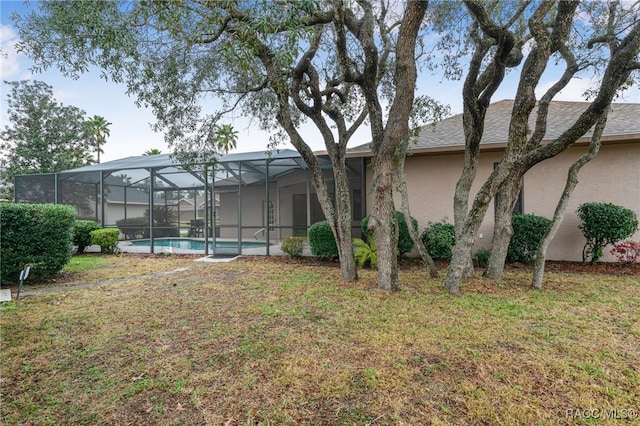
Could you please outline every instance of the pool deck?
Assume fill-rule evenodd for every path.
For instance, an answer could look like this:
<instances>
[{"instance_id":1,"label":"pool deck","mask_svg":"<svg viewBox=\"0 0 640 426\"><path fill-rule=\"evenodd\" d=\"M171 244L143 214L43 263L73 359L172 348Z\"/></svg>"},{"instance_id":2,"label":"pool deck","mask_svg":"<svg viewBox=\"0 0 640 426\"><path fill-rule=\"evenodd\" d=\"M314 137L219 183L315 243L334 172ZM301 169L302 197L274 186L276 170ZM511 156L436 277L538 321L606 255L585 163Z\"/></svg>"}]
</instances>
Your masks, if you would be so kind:
<instances>
[{"instance_id":1,"label":"pool deck","mask_svg":"<svg viewBox=\"0 0 640 426\"><path fill-rule=\"evenodd\" d=\"M243 248L240 255L233 257L226 256L219 258L213 258L214 253L204 254L204 250L196 250L176 248L156 245L154 248L154 253L183 254L200 254L204 257L196 260L208 262L220 262L229 261L242 256L266 256L266 247ZM117 245L122 252L131 253L139 253L150 254L150 248L143 246L133 246L130 241L120 241ZM269 247L269 255L274 256L285 256L285 254L281 249L281 242L274 242ZM100 252L100 246L91 246L84 251L88 252ZM306 244L302 256L312 256L308 244ZM256 241L248 240L252 242Z\"/></svg>"}]
</instances>

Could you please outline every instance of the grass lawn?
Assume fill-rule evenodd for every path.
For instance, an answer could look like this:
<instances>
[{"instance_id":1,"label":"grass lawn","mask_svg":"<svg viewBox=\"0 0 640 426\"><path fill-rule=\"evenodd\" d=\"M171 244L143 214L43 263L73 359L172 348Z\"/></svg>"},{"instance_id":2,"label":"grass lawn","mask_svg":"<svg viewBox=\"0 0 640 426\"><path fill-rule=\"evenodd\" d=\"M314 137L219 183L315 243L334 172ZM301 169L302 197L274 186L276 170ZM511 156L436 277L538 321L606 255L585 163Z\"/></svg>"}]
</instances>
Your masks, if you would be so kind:
<instances>
[{"instance_id":1,"label":"grass lawn","mask_svg":"<svg viewBox=\"0 0 640 426\"><path fill-rule=\"evenodd\" d=\"M640 274L622 276L549 272L543 291L529 289L530 274L511 270L497 283L479 277L466 283L460 296L452 296L442 290L443 279L427 279L419 269L407 268L400 272L401 291L392 295L375 289L375 273L364 270L358 283L342 283L337 267L305 262L248 259L228 263L194 264L190 259L149 257L121 266L135 258L112 256L89 262L92 268L77 265L66 274L70 285L123 276L129 279L91 288L70 289L30 296L0 308L1 345L0 386L2 390L0 410L2 424L114 425L119 424L154 425L331 425L502 424L525 425L581 424L634 424L640 408ZM169 275L134 277L186 265L193 268Z\"/></svg>"}]
</instances>

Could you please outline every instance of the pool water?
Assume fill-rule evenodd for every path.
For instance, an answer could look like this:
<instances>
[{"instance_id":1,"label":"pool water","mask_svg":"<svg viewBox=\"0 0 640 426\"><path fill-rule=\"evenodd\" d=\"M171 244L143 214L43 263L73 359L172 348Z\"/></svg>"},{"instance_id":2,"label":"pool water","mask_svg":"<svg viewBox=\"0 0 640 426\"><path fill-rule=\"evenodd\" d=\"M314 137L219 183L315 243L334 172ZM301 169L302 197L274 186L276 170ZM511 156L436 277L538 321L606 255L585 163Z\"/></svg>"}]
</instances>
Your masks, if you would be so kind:
<instances>
[{"instance_id":1,"label":"pool water","mask_svg":"<svg viewBox=\"0 0 640 426\"><path fill-rule=\"evenodd\" d=\"M168 247L180 249L197 250L205 251L205 241L201 240L196 240L184 238L158 238L154 240L154 246L159 247ZM216 241L215 247L220 249L224 248L229 249L237 249L238 245L237 242L221 241ZM257 241L258 242L242 242L242 249L253 248L257 248L266 247L266 243ZM150 240L138 240L130 242L132 246L143 247L150 247ZM213 250L213 242L209 241L209 249Z\"/></svg>"}]
</instances>

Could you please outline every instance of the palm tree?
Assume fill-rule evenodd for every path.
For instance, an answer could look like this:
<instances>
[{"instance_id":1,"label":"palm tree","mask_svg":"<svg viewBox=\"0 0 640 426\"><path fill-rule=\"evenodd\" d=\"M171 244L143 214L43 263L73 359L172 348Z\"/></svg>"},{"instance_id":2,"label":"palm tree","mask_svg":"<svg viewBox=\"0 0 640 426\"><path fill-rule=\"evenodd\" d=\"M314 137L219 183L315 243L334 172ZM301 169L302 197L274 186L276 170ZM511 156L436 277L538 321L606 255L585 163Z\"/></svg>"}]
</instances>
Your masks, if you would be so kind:
<instances>
[{"instance_id":1,"label":"palm tree","mask_svg":"<svg viewBox=\"0 0 640 426\"><path fill-rule=\"evenodd\" d=\"M216 132L216 145L218 150L223 151L227 155L230 149L236 149L237 137L238 132L231 125L227 124L222 125L217 127Z\"/></svg>"},{"instance_id":2,"label":"palm tree","mask_svg":"<svg viewBox=\"0 0 640 426\"><path fill-rule=\"evenodd\" d=\"M157 155L162 154L162 153L159 149L155 148L153 148L144 152L143 155L146 156Z\"/></svg>"},{"instance_id":3,"label":"palm tree","mask_svg":"<svg viewBox=\"0 0 640 426\"><path fill-rule=\"evenodd\" d=\"M108 122L105 118L100 116L95 115L86 122L89 127L90 138L95 145L95 149L97 154L97 163L100 163L100 153L104 152L101 147L106 142L106 137L110 135L110 131L109 127L112 123Z\"/></svg>"}]
</instances>

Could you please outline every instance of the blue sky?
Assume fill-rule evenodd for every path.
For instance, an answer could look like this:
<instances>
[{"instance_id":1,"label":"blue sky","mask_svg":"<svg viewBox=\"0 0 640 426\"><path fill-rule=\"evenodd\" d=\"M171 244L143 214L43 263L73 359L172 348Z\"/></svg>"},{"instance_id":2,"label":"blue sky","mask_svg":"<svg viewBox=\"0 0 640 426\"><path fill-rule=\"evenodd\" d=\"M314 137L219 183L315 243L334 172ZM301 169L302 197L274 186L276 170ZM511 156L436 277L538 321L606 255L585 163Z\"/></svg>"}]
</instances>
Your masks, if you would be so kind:
<instances>
[{"instance_id":1,"label":"blue sky","mask_svg":"<svg viewBox=\"0 0 640 426\"><path fill-rule=\"evenodd\" d=\"M29 70L31 64L27 57L15 52L14 45L17 40L17 35L12 26L11 14L14 10L22 13L28 10L21 1L2 1L0 4L1 25L0 30L0 39L3 56L0 63L0 79L10 81L28 79L35 79L43 81L52 86L57 101L83 109L88 116L99 115L104 117L112 123L110 136L104 146L104 153L101 157L102 161L108 161L129 156L140 155L149 149L156 148L167 154L171 151L166 145L162 134L154 133L149 126L155 120L150 110L140 109L135 106L134 99L126 95L124 86L100 79L97 70L90 71L78 80L67 79L53 68L42 74L33 75ZM461 82L445 82L440 76L424 73L419 78L417 86L419 95L428 95L451 106L452 113L461 113ZM266 149L269 140L268 135L259 130L257 125L242 117L236 117L231 122L238 131L238 147L236 152L260 151ZM556 99L561 100L579 101L589 82L584 80L576 80ZM512 72L492 100L510 99L514 97L517 74ZM311 126L306 126L301 131L313 149L319 150L324 149L322 141L313 131ZM370 139L369 129L364 128L355 134L349 146L367 143ZM7 121L6 87L2 85L1 121L3 128ZM626 93L621 101L632 102L640 102L640 91L636 88ZM543 79L541 89L552 83ZM282 147L292 147L285 143Z\"/></svg>"}]
</instances>

